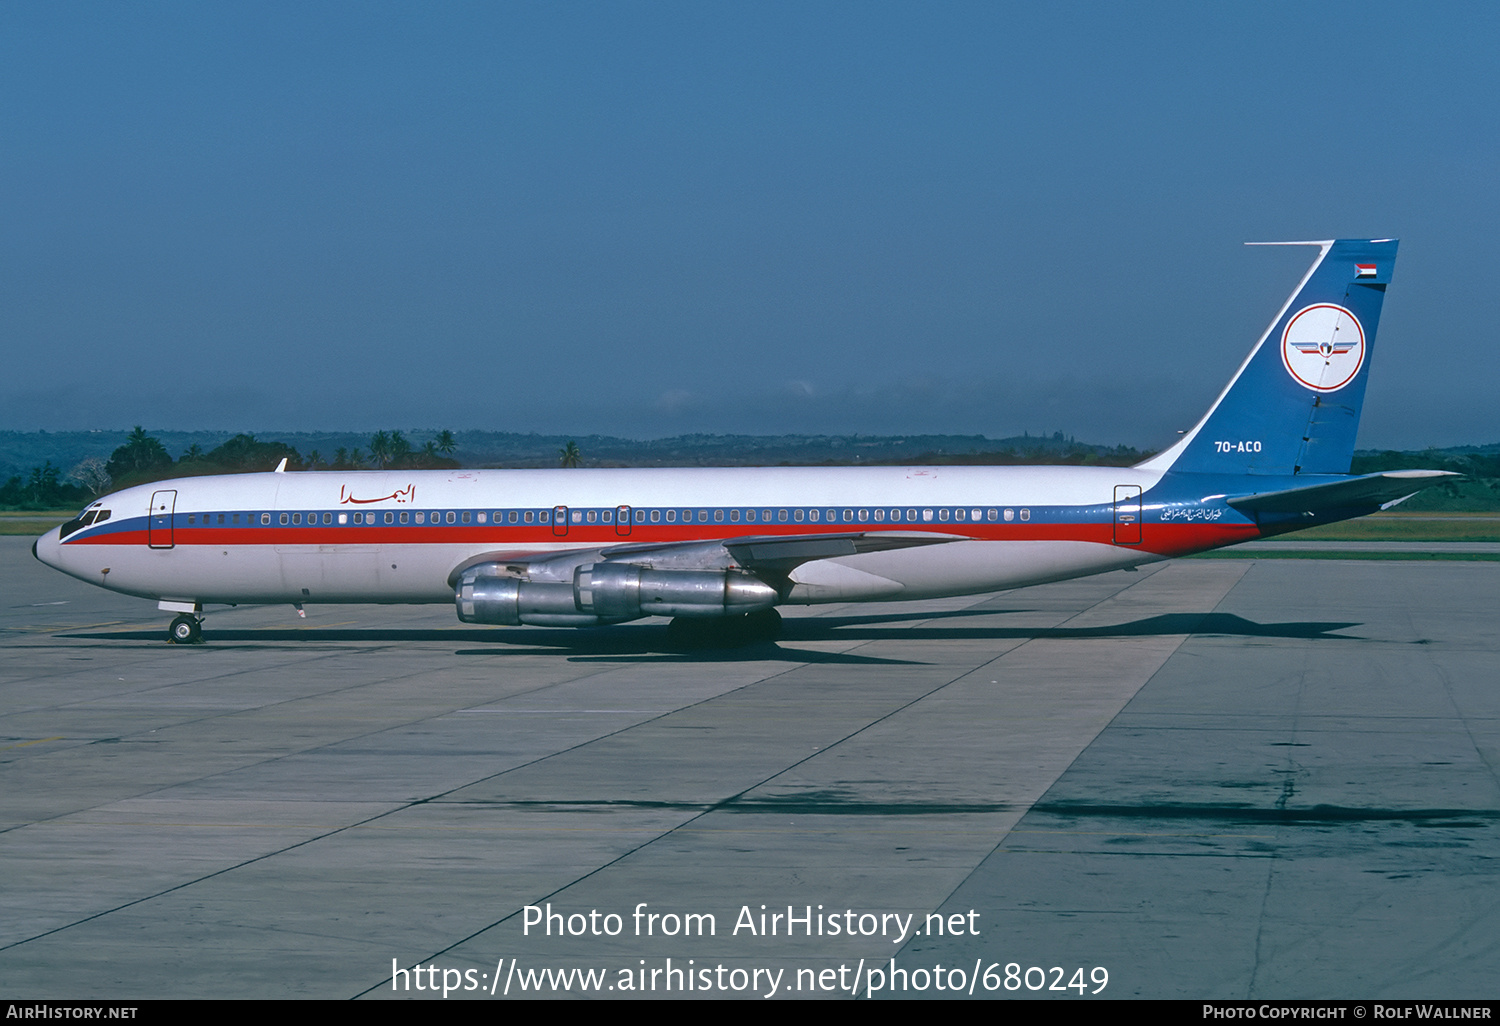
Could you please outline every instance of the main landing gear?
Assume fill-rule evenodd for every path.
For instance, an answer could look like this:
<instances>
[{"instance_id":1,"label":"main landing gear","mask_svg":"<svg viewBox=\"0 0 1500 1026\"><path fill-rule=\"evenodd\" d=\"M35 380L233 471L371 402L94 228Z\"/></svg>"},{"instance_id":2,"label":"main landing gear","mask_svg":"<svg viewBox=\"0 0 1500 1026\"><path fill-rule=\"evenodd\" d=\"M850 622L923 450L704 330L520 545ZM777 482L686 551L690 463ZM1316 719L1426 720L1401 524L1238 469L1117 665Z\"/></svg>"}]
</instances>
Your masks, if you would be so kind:
<instances>
[{"instance_id":1,"label":"main landing gear","mask_svg":"<svg viewBox=\"0 0 1500 1026\"><path fill-rule=\"evenodd\" d=\"M180 614L170 623L168 642L176 644L197 644L202 643L201 629L201 619L188 614Z\"/></svg>"},{"instance_id":2,"label":"main landing gear","mask_svg":"<svg viewBox=\"0 0 1500 1026\"><path fill-rule=\"evenodd\" d=\"M774 641L780 634L782 618L776 609L766 609L755 612L725 617L675 617L667 626L667 636L671 647L678 649L734 648L762 642Z\"/></svg>"}]
</instances>

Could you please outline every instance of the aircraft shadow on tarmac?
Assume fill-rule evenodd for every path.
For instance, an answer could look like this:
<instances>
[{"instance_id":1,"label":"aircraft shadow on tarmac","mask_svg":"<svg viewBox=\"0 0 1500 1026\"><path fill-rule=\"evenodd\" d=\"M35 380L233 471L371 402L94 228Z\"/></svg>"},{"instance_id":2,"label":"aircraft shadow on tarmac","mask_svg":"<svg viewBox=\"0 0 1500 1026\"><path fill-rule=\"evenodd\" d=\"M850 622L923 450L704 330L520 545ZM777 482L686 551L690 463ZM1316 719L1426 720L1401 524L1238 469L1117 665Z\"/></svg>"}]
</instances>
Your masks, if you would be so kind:
<instances>
[{"instance_id":1,"label":"aircraft shadow on tarmac","mask_svg":"<svg viewBox=\"0 0 1500 1026\"><path fill-rule=\"evenodd\" d=\"M1073 640L1179 635L1341 640L1360 640L1334 632L1357 626L1357 622L1307 621L1260 623L1227 613L1171 613L1113 625L1089 627L1006 626L965 624L963 619L1029 612L1023 609L972 609L960 611L787 618L778 639L721 647L710 646L674 647L662 625L626 625L593 629L505 628L271 628L249 629L204 627L206 649L285 643L361 642L379 644L428 642L478 644L489 647L457 649L456 655L539 654L539 650L583 661L741 661L777 659L800 662L895 664L921 661L785 647L789 644L832 641ZM162 642L162 630L64 633L58 637L117 642Z\"/></svg>"}]
</instances>

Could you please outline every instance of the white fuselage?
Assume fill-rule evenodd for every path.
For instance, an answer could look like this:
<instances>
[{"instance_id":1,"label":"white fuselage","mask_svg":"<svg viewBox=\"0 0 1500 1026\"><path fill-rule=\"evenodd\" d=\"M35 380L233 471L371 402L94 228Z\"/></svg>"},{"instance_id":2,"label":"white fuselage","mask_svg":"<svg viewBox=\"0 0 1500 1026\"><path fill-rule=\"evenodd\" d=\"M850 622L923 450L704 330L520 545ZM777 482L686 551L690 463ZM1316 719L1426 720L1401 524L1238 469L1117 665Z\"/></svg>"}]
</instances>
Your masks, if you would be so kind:
<instances>
[{"instance_id":1,"label":"white fuselage","mask_svg":"<svg viewBox=\"0 0 1500 1026\"><path fill-rule=\"evenodd\" d=\"M789 468L324 472L265 473L180 479L124 489L89 507L97 513L38 540L37 558L76 577L119 592L176 603L321 602L423 603L452 601L454 569L488 555L500 563L626 545L680 545L744 538L926 532L951 542L806 561L791 571L783 602L812 602L917 598L985 592L1127 567L1177 554L1140 537L1140 496L1160 480L1161 471L1090 467L885 467L879 468ZM1116 529L1125 508L1137 533L1122 538Z\"/></svg>"}]
</instances>

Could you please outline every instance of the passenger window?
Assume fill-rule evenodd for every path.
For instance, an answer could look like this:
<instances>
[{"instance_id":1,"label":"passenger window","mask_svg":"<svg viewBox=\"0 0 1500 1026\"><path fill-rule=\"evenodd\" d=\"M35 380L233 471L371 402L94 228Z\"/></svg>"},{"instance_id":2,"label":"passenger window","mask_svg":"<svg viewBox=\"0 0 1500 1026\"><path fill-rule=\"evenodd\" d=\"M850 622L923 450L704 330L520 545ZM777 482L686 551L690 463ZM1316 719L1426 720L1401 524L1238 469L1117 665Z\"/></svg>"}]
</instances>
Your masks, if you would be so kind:
<instances>
[{"instance_id":1,"label":"passenger window","mask_svg":"<svg viewBox=\"0 0 1500 1026\"><path fill-rule=\"evenodd\" d=\"M666 517L666 521L669 523L676 523L677 513L675 509L667 510Z\"/></svg>"},{"instance_id":2,"label":"passenger window","mask_svg":"<svg viewBox=\"0 0 1500 1026\"><path fill-rule=\"evenodd\" d=\"M300 525L302 521L302 517L300 513L294 513L292 516L292 521L293 525ZM191 524L191 515L189 521Z\"/></svg>"},{"instance_id":3,"label":"passenger window","mask_svg":"<svg viewBox=\"0 0 1500 1026\"><path fill-rule=\"evenodd\" d=\"M514 524L518 522L518 515L517 511L513 510L508 513L508 523ZM528 521L529 523L529 516Z\"/></svg>"},{"instance_id":4,"label":"passenger window","mask_svg":"<svg viewBox=\"0 0 1500 1026\"><path fill-rule=\"evenodd\" d=\"M533 523L534 517L534 511L530 510L526 510L523 516L524 522L528 524Z\"/></svg>"},{"instance_id":5,"label":"passenger window","mask_svg":"<svg viewBox=\"0 0 1500 1026\"><path fill-rule=\"evenodd\" d=\"M922 511L922 518L923 522L931 522L933 519L933 510L930 508L924 508Z\"/></svg>"},{"instance_id":6,"label":"passenger window","mask_svg":"<svg viewBox=\"0 0 1500 1026\"><path fill-rule=\"evenodd\" d=\"M479 512L477 515L477 522L481 524L486 523L487 518L487 514L484 512Z\"/></svg>"},{"instance_id":7,"label":"passenger window","mask_svg":"<svg viewBox=\"0 0 1500 1026\"><path fill-rule=\"evenodd\" d=\"M1008 508L1004 510L1003 519L1007 522L1013 521L1014 517L1014 513L1013 509Z\"/></svg>"},{"instance_id":8,"label":"passenger window","mask_svg":"<svg viewBox=\"0 0 1500 1026\"><path fill-rule=\"evenodd\" d=\"M394 513L387 511L384 515L384 522L387 524L392 524L394 521Z\"/></svg>"},{"instance_id":9,"label":"passenger window","mask_svg":"<svg viewBox=\"0 0 1500 1026\"><path fill-rule=\"evenodd\" d=\"M755 509L750 509L746 511L746 521L751 523L756 522L757 516Z\"/></svg>"},{"instance_id":10,"label":"passenger window","mask_svg":"<svg viewBox=\"0 0 1500 1026\"><path fill-rule=\"evenodd\" d=\"M780 509L778 512L777 518L779 522L786 522L788 519L788 511L785 509Z\"/></svg>"},{"instance_id":11,"label":"passenger window","mask_svg":"<svg viewBox=\"0 0 1500 1026\"><path fill-rule=\"evenodd\" d=\"M983 514L981 509L973 509L971 512L971 520L976 522L981 520Z\"/></svg>"},{"instance_id":12,"label":"passenger window","mask_svg":"<svg viewBox=\"0 0 1500 1026\"><path fill-rule=\"evenodd\" d=\"M289 515L286 513L281 513L279 517L279 521L282 526L287 525L289 521Z\"/></svg>"},{"instance_id":13,"label":"passenger window","mask_svg":"<svg viewBox=\"0 0 1500 1026\"><path fill-rule=\"evenodd\" d=\"M1023 521L1030 521L1030 510L1026 508L1022 508L1020 512L1020 519Z\"/></svg>"},{"instance_id":14,"label":"passenger window","mask_svg":"<svg viewBox=\"0 0 1500 1026\"><path fill-rule=\"evenodd\" d=\"M596 511L591 509L586 512L585 518L588 523L595 523L598 519L598 515ZM578 522L578 515L575 511L574 516L574 522Z\"/></svg>"},{"instance_id":15,"label":"passenger window","mask_svg":"<svg viewBox=\"0 0 1500 1026\"><path fill-rule=\"evenodd\" d=\"M956 521L964 521L966 517L966 511L962 509L958 509L954 511L954 517Z\"/></svg>"},{"instance_id":16,"label":"passenger window","mask_svg":"<svg viewBox=\"0 0 1500 1026\"><path fill-rule=\"evenodd\" d=\"M720 509L714 511L714 521L720 523L724 522L725 518L724 510Z\"/></svg>"},{"instance_id":17,"label":"passenger window","mask_svg":"<svg viewBox=\"0 0 1500 1026\"><path fill-rule=\"evenodd\" d=\"M811 509L808 513L809 520L815 523L819 521L820 517L820 511L816 509Z\"/></svg>"},{"instance_id":18,"label":"passenger window","mask_svg":"<svg viewBox=\"0 0 1500 1026\"><path fill-rule=\"evenodd\" d=\"M455 523L455 512L450 510L446 514L446 521L449 525Z\"/></svg>"},{"instance_id":19,"label":"passenger window","mask_svg":"<svg viewBox=\"0 0 1500 1026\"><path fill-rule=\"evenodd\" d=\"M797 522L802 522L804 518L804 511L800 508L798 508L793 511L793 519Z\"/></svg>"},{"instance_id":20,"label":"passenger window","mask_svg":"<svg viewBox=\"0 0 1500 1026\"><path fill-rule=\"evenodd\" d=\"M868 522L869 518L869 510L864 508L858 509L858 522Z\"/></svg>"},{"instance_id":21,"label":"passenger window","mask_svg":"<svg viewBox=\"0 0 1500 1026\"><path fill-rule=\"evenodd\" d=\"M269 525L271 521L270 513L262 513L261 516L260 521L262 525Z\"/></svg>"},{"instance_id":22,"label":"passenger window","mask_svg":"<svg viewBox=\"0 0 1500 1026\"><path fill-rule=\"evenodd\" d=\"M404 525L408 524L410 514L406 511L401 511L399 515L399 522Z\"/></svg>"},{"instance_id":23,"label":"passenger window","mask_svg":"<svg viewBox=\"0 0 1500 1026\"><path fill-rule=\"evenodd\" d=\"M657 509L652 509L650 512L650 522L657 523L661 521L661 511Z\"/></svg>"},{"instance_id":24,"label":"passenger window","mask_svg":"<svg viewBox=\"0 0 1500 1026\"><path fill-rule=\"evenodd\" d=\"M995 508L990 508L987 512L987 519L991 522L995 522L998 517L998 510Z\"/></svg>"},{"instance_id":25,"label":"passenger window","mask_svg":"<svg viewBox=\"0 0 1500 1026\"><path fill-rule=\"evenodd\" d=\"M901 513L899 509L892 509L890 512L890 518L892 522L899 522L901 519Z\"/></svg>"},{"instance_id":26,"label":"passenger window","mask_svg":"<svg viewBox=\"0 0 1500 1026\"><path fill-rule=\"evenodd\" d=\"M467 524L471 522L471 511L466 510L461 513L461 522ZM452 515L450 512L449 517L449 522L452 522Z\"/></svg>"},{"instance_id":27,"label":"passenger window","mask_svg":"<svg viewBox=\"0 0 1500 1026\"><path fill-rule=\"evenodd\" d=\"M322 514L322 523L327 525L332 523L332 514L326 512Z\"/></svg>"},{"instance_id":28,"label":"passenger window","mask_svg":"<svg viewBox=\"0 0 1500 1026\"><path fill-rule=\"evenodd\" d=\"M946 508L940 508L938 511L938 519L943 522L947 522L950 517L950 511Z\"/></svg>"},{"instance_id":29,"label":"passenger window","mask_svg":"<svg viewBox=\"0 0 1500 1026\"><path fill-rule=\"evenodd\" d=\"M883 522L885 518L885 511L882 509L876 509L873 514L875 522Z\"/></svg>"}]
</instances>

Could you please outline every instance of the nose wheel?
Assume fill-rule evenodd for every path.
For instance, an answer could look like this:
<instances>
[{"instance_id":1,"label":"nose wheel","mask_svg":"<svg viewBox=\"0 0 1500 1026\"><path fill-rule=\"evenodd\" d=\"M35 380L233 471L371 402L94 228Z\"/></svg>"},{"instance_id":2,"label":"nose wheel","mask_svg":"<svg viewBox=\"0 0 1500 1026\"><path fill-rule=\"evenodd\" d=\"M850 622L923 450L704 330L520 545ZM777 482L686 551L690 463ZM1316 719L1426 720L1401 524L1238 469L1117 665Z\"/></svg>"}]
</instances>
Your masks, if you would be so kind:
<instances>
[{"instance_id":1,"label":"nose wheel","mask_svg":"<svg viewBox=\"0 0 1500 1026\"><path fill-rule=\"evenodd\" d=\"M201 621L196 617L186 614L182 614L173 619L169 627L169 642L177 644L196 644L202 642L201 631Z\"/></svg>"}]
</instances>

